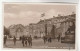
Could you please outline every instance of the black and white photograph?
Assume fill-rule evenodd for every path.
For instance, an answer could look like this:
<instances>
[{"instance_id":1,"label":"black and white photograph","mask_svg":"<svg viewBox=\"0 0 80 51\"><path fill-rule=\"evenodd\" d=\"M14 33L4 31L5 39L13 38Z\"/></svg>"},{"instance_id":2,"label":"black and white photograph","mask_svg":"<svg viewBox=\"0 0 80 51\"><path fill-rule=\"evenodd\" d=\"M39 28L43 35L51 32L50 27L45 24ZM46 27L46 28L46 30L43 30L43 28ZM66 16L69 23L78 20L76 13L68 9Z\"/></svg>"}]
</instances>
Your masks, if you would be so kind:
<instances>
[{"instance_id":1,"label":"black and white photograph","mask_svg":"<svg viewBox=\"0 0 80 51\"><path fill-rule=\"evenodd\" d=\"M75 35L76 37L75 31L76 27L75 22L76 24L76 4L68 4L62 3L64 4L54 3L3 3L3 48L13 48L28 49L75 49L75 43L76 39Z\"/></svg>"}]
</instances>

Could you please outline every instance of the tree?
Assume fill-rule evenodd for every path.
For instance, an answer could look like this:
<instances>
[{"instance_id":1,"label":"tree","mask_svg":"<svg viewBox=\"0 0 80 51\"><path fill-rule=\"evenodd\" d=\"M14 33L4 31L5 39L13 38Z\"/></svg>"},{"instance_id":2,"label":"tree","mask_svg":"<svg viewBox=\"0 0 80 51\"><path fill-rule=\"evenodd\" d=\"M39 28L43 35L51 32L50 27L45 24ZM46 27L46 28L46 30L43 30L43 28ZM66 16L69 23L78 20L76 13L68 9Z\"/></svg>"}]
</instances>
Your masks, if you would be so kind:
<instances>
[{"instance_id":1,"label":"tree","mask_svg":"<svg viewBox=\"0 0 80 51\"><path fill-rule=\"evenodd\" d=\"M9 29L4 26L4 35L9 35Z\"/></svg>"},{"instance_id":2,"label":"tree","mask_svg":"<svg viewBox=\"0 0 80 51\"><path fill-rule=\"evenodd\" d=\"M53 37L54 39L55 37L55 28L57 28L53 25L51 30L51 34Z\"/></svg>"},{"instance_id":3,"label":"tree","mask_svg":"<svg viewBox=\"0 0 80 51\"><path fill-rule=\"evenodd\" d=\"M45 35L47 35L47 24L45 24Z\"/></svg>"}]
</instances>

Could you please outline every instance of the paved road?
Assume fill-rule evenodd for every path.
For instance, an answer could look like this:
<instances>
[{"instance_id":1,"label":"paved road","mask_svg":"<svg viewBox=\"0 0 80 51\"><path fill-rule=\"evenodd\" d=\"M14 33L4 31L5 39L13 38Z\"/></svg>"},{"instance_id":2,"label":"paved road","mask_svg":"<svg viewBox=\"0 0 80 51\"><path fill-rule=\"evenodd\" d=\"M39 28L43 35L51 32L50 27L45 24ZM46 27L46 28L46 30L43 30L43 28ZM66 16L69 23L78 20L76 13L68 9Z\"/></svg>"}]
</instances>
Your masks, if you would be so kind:
<instances>
[{"instance_id":1,"label":"paved road","mask_svg":"<svg viewBox=\"0 0 80 51\"><path fill-rule=\"evenodd\" d=\"M17 41L15 46L13 42L14 41L7 41L6 45L7 43L6 47L4 44L4 48L54 48L55 50L55 48L59 49L57 48L61 49L64 48L69 49L69 47L73 49L74 49L75 45L76 44L73 44L61 43L56 40L53 40L52 43L45 42L47 43L45 45L43 39L37 39L32 41L32 46L28 46L30 45L24 47L22 46L22 42L21 41Z\"/></svg>"}]
</instances>

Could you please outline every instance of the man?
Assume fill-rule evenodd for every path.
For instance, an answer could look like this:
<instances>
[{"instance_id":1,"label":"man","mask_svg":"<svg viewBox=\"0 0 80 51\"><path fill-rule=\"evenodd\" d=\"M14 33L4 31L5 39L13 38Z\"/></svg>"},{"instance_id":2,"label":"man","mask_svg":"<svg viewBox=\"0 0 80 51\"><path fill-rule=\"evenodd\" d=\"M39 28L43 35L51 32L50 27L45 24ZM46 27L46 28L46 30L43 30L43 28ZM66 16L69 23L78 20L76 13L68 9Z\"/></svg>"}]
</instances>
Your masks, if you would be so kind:
<instances>
[{"instance_id":1,"label":"man","mask_svg":"<svg viewBox=\"0 0 80 51\"><path fill-rule=\"evenodd\" d=\"M21 39L21 35L19 39L20 41Z\"/></svg>"},{"instance_id":2,"label":"man","mask_svg":"<svg viewBox=\"0 0 80 51\"><path fill-rule=\"evenodd\" d=\"M4 37L4 45L6 45L7 36L5 34Z\"/></svg>"},{"instance_id":3,"label":"man","mask_svg":"<svg viewBox=\"0 0 80 51\"><path fill-rule=\"evenodd\" d=\"M31 34L29 38L28 36L28 40L29 46L32 46L32 39Z\"/></svg>"},{"instance_id":4,"label":"man","mask_svg":"<svg viewBox=\"0 0 80 51\"><path fill-rule=\"evenodd\" d=\"M24 46L25 38L23 34L22 38L22 42L24 48Z\"/></svg>"},{"instance_id":5,"label":"man","mask_svg":"<svg viewBox=\"0 0 80 51\"><path fill-rule=\"evenodd\" d=\"M60 35L56 38L58 38L58 43L60 40Z\"/></svg>"},{"instance_id":6,"label":"man","mask_svg":"<svg viewBox=\"0 0 80 51\"><path fill-rule=\"evenodd\" d=\"M48 43L49 41L51 44L52 40L50 36L48 39Z\"/></svg>"},{"instance_id":7,"label":"man","mask_svg":"<svg viewBox=\"0 0 80 51\"><path fill-rule=\"evenodd\" d=\"M14 45L16 45L16 37L14 35L13 42L14 40Z\"/></svg>"},{"instance_id":8,"label":"man","mask_svg":"<svg viewBox=\"0 0 80 51\"><path fill-rule=\"evenodd\" d=\"M46 43L47 39L44 35L43 39L44 41L44 45Z\"/></svg>"},{"instance_id":9,"label":"man","mask_svg":"<svg viewBox=\"0 0 80 51\"><path fill-rule=\"evenodd\" d=\"M28 41L27 37L25 37L25 44L27 47L27 41Z\"/></svg>"}]
</instances>

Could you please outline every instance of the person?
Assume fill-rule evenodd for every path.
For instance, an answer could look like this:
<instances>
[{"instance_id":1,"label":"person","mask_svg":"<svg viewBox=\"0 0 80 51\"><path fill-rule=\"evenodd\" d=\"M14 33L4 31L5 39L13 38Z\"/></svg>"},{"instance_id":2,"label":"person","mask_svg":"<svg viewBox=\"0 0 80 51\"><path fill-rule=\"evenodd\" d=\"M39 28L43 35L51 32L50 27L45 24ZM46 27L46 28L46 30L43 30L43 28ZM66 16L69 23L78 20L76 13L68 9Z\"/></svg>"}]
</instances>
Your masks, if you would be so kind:
<instances>
[{"instance_id":1,"label":"person","mask_svg":"<svg viewBox=\"0 0 80 51\"><path fill-rule=\"evenodd\" d=\"M27 41L28 41L27 37L25 37L25 44L27 47Z\"/></svg>"},{"instance_id":2,"label":"person","mask_svg":"<svg viewBox=\"0 0 80 51\"><path fill-rule=\"evenodd\" d=\"M22 37L22 42L24 48L24 43L25 39L24 34Z\"/></svg>"},{"instance_id":3,"label":"person","mask_svg":"<svg viewBox=\"0 0 80 51\"><path fill-rule=\"evenodd\" d=\"M29 38L28 36L28 40L29 46L32 46L32 39L31 34Z\"/></svg>"},{"instance_id":4,"label":"person","mask_svg":"<svg viewBox=\"0 0 80 51\"><path fill-rule=\"evenodd\" d=\"M51 44L52 40L50 36L48 39L48 43L49 41Z\"/></svg>"},{"instance_id":5,"label":"person","mask_svg":"<svg viewBox=\"0 0 80 51\"><path fill-rule=\"evenodd\" d=\"M16 45L16 37L14 35L13 42L14 40L14 45Z\"/></svg>"},{"instance_id":6,"label":"person","mask_svg":"<svg viewBox=\"0 0 80 51\"><path fill-rule=\"evenodd\" d=\"M6 45L7 36L5 34L4 37L4 45Z\"/></svg>"},{"instance_id":7,"label":"person","mask_svg":"<svg viewBox=\"0 0 80 51\"><path fill-rule=\"evenodd\" d=\"M43 39L44 41L44 45L46 43L47 39L44 35Z\"/></svg>"},{"instance_id":8,"label":"person","mask_svg":"<svg viewBox=\"0 0 80 51\"><path fill-rule=\"evenodd\" d=\"M21 35L19 39L20 41L21 39Z\"/></svg>"},{"instance_id":9,"label":"person","mask_svg":"<svg viewBox=\"0 0 80 51\"><path fill-rule=\"evenodd\" d=\"M60 40L60 35L56 38L58 38L58 43Z\"/></svg>"},{"instance_id":10,"label":"person","mask_svg":"<svg viewBox=\"0 0 80 51\"><path fill-rule=\"evenodd\" d=\"M50 36L50 42L52 42L52 38Z\"/></svg>"}]
</instances>

